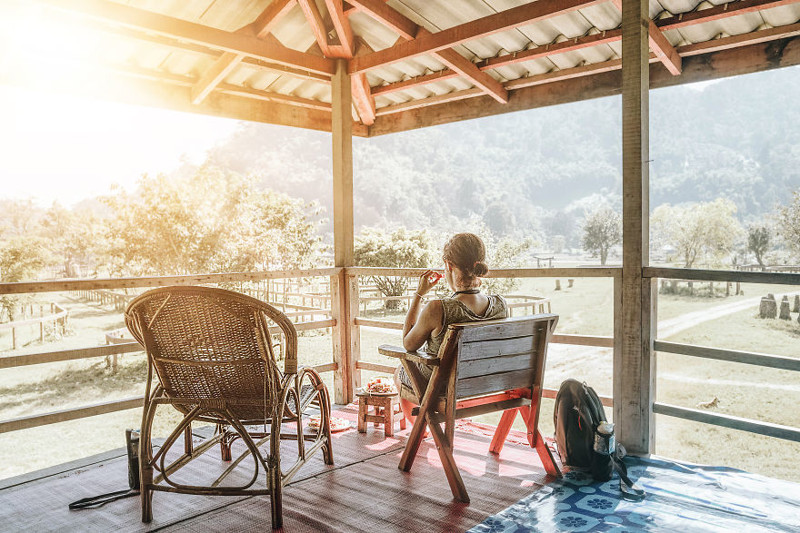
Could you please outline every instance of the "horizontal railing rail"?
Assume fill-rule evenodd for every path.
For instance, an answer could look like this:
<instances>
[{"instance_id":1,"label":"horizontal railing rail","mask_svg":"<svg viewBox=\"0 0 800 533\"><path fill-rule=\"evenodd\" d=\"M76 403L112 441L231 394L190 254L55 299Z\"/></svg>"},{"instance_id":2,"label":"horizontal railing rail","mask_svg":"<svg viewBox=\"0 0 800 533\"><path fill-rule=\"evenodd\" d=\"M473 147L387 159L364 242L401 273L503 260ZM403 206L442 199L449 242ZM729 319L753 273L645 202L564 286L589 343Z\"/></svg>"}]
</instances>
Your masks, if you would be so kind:
<instances>
[{"instance_id":1,"label":"horizontal railing rail","mask_svg":"<svg viewBox=\"0 0 800 533\"><path fill-rule=\"evenodd\" d=\"M701 358L748 364L763 367L796 371L800 371L800 358L795 358L761 353L733 350L715 348L703 346L656 340L654 344L655 351L678 354Z\"/></svg>"},{"instance_id":2,"label":"horizontal railing rail","mask_svg":"<svg viewBox=\"0 0 800 533\"><path fill-rule=\"evenodd\" d=\"M800 273L766 272L756 272L725 270L711 270L656 267L644 267L643 272L643 277L648 278L675 279L680 280L734 282L773 284L800 285Z\"/></svg>"},{"instance_id":3,"label":"horizontal railing rail","mask_svg":"<svg viewBox=\"0 0 800 533\"><path fill-rule=\"evenodd\" d=\"M653 406L654 413L712 425L723 427L796 442L800 442L800 428L796 428L782 425L748 419L725 414L715 413L657 402Z\"/></svg>"},{"instance_id":4,"label":"horizontal railing rail","mask_svg":"<svg viewBox=\"0 0 800 533\"><path fill-rule=\"evenodd\" d=\"M273 279L314 277L338 275L342 269L337 267L303 270L293 270L262 272L230 273L218 273L190 275L84 279L55 280L26 282L10 282L0 283L0 294L15 294L72 291L98 289L137 288L184 285L213 284L231 282L252 282Z\"/></svg>"}]
</instances>

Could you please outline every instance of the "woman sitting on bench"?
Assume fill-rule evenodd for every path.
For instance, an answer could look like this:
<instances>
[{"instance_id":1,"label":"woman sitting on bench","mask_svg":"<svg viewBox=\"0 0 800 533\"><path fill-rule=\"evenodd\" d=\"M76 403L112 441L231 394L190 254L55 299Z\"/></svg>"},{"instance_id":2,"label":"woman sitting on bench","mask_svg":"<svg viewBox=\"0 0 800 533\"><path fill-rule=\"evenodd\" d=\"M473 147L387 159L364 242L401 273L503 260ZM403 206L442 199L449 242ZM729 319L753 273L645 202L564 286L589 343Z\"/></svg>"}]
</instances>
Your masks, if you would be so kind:
<instances>
[{"instance_id":1,"label":"woman sitting on bench","mask_svg":"<svg viewBox=\"0 0 800 533\"><path fill-rule=\"evenodd\" d=\"M506 318L509 310L505 301L500 295L485 295L480 292L481 278L489 272L485 260L485 246L479 237L471 233L460 233L453 236L444 246L443 253L445 279L453 294L449 297L433 299L420 310L422 298L438 283L441 276L429 269L419 278L419 285L410 305L403 328L403 347L412 353L425 345L427 354L436 356L445 336L449 324ZM401 395L400 404L406 418L413 423L414 417L410 414L415 405ZM402 366L397 373L398 387L413 388ZM431 368L424 365L416 365L425 378L430 378Z\"/></svg>"}]
</instances>

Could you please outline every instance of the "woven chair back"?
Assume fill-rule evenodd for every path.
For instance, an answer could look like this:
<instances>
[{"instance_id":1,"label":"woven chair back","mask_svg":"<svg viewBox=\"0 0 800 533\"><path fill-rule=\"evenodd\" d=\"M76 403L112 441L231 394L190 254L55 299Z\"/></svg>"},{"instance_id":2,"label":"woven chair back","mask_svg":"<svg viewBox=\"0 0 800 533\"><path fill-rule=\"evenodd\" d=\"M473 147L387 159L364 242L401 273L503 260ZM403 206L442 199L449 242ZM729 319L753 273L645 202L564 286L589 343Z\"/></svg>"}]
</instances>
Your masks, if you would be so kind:
<instances>
[{"instance_id":1,"label":"woven chair back","mask_svg":"<svg viewBox=\"0 0 800 533\"><path fill-rule=\"evenodd\" d=\"M221 289L202 287L167 287L149 291L133 300L125 312L127 325L139 342L146 348L148 359L168 396L173 399L220 401L241 419L257 421L265 418L279 399L275 396L280 387L281 373L275 360L270 329L283 335L286 370L292 372L296 369L297 335L294 327L285 315L270 305L245 295Z\"/></svg>"}]
</instances>

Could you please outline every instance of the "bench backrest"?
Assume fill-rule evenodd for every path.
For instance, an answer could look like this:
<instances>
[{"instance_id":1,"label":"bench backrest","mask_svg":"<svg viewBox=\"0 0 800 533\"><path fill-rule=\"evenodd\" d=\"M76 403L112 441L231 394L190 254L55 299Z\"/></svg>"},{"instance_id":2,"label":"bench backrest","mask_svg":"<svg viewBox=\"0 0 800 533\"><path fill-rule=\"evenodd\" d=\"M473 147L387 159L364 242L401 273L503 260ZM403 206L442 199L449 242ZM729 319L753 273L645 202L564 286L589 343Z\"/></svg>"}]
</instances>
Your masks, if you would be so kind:
<instances>
[{"instance_id":1,"label":"bench backrest","mask_svg":"<svg viewBox=\"0 0 800 533\"><path fill-rule=\"evenodd\" d=\"M553 314L541 314L531 316L480 322L450 324L447 337L440 350L439 357L444 357L446 352L454 349L456 357L448 389L455 392L455 399L474 397L525 387L541 386L548 343L558 321L558 316Z\"/></svg>"}]
</instances>

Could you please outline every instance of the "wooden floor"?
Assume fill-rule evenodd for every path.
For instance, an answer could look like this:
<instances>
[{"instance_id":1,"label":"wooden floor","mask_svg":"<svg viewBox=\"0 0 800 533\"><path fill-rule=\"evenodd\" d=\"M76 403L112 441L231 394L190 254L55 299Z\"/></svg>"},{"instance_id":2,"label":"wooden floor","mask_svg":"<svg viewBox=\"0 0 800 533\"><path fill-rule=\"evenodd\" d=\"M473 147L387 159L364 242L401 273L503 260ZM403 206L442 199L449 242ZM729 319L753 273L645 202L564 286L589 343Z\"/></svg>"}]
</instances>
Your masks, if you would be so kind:
<instances>
[{"instance_id":1,"label":"wooden floor","mask_svg":"<svg viewBox=\"0 0 800 533\"><path fill-rule=\"evenodd\" d=\"M424 441L411 473L402 473L397 467L408 430L386 439L381 428L370 427L365 435L353 429L334 435L334 466L325 466L319 454L298 473L284 493L284 531L379 532L408 531L464 531L533 492L548 480L535 451L523 444L520 435L513 435L500 456L488 454L491 433L487 428L465 422L459 426L455 437L456 459L471 497L471 504L465 505L453 501L434 446L430 440ZM200 530L263 531L271 526L268 497L210 497L155 493L154 498L154 520L149 526L141 523L138 497L117 501L97 509L69 511L66 504L81 498L127 487L127 467L124 451L119 450L31 475L4 481L0 487L0 522L3 531L193 531ZM212 451L196 461L197 469L190 473L200 475L219 468L218 454ZM334 415L352 420L355 428L356 410L349 406L340 408Z\"/></svg>"}]
</instances>

